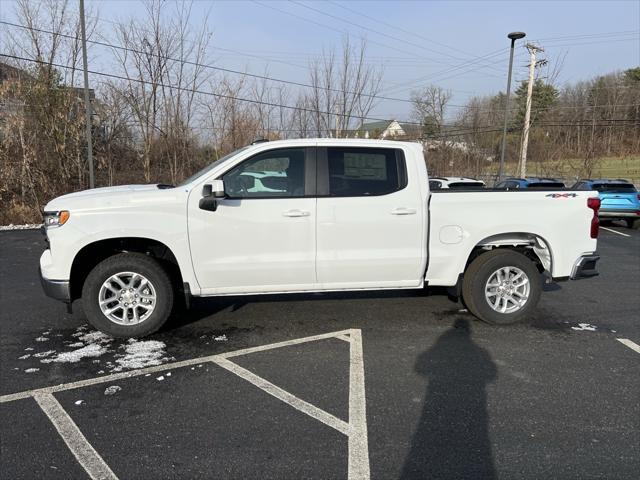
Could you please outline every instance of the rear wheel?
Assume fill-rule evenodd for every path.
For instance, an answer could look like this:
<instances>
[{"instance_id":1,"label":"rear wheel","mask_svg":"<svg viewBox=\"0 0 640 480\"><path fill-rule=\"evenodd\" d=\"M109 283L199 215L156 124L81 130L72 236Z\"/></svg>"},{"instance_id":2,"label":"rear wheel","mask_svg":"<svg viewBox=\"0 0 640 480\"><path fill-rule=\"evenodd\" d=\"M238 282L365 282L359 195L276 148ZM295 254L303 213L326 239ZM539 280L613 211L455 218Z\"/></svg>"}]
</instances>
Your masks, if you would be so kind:
<instances>
[{"instance_id":1,"label":"rear wheel","mask_svg":"<svg viewBox=\"0 0 640 480\"><path fill-rule=\"evenodd\" d=\"M640 219L625 219L625 222L628 228L633 229L640 229Z\"/></svg>"},{"instance_id":2,"label":"rear wheel","mask_svg":"<svg viewBox=\"0 0 640 480\"><path fill-rule=\"evenodd\" d=\"M463 297L470 312L480 319L493 324L510 324L520 321L529 315L535 308L539 300L542 288L542 281L541 276L535 264L526 256L513 250L495 249L476 258L469 266L464 275L462 290Z\"/></svg>"},{"instance_id":3,"label":"rear wheel","mask_svg":"<svg viewBox=\"0 0 640 480\"><path fill-rule=\"evenodd\" d=\"M142 337L157 331L168 319L173 303L173 290L168 274L155 260L145 255L136 253L122 253L108 258L97 265L89 274L85 281L82 293L84 310L90 323L97 329L114 337Z\"/></svg>"}]
</instances>

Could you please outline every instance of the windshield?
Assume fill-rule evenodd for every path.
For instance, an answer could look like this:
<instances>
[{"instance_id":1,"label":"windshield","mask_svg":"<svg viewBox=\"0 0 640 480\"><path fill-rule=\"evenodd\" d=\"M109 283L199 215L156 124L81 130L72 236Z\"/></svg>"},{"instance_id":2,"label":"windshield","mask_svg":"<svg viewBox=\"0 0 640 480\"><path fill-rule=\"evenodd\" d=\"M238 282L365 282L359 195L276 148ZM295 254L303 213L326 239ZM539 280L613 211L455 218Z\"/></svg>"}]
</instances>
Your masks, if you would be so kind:
<instances>
[{"instance_id":1,"label":"windshield","mask_svg":"<svg viewBox=\"0 0 640 480\"><path fill-rule=\"evenodd\" d=\"M636 188L631 184L622 183L618 184L612 183L597 183L593 185L593 189L599 192L618 193L636 193Z\"/></svg>"},{"instance_id":2,"label":"windshield","mask_svg":"<svg viewBox=\"0 0 640 480\"><path fill-rule=\"evenodd\" d=\"M181 187L187 185L195 180L201 176L212 170L219 165L228 159L240 153L249 147L245 146L230 153L226 155L215 161L199 171L189 177L176 186Z\"/></svg>"}]
</instances>

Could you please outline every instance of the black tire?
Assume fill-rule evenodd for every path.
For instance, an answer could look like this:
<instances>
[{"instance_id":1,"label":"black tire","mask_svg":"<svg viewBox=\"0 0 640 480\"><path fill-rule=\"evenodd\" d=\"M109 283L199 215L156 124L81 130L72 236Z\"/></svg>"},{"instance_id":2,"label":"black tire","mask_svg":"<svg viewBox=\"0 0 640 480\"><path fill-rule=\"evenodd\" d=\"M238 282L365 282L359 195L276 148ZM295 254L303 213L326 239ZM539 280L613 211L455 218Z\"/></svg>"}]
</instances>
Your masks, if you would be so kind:
<instances>
[{"instance_id":1,"label":"black tire","mask_svg":"<svg viewBox=\"0 0 640 480\"><path fill-rule=\"evenodd\" d=\"M505 325L519 322L526 318L535 309L540 297L542 289L542 277L533 261L521 253L512 250L502 249L495 249L474 259L468 267L463 278L462 295L470 312L481 320L491 324ZM492 274L501 268L510 266L518 268L524 272L529 279L530 289L527 301L519 310L511 313L502 313L495 310L491 307L485 295L485 287Z\"/></svg>"},{"instance_id":2,"label":"black tire","mask_svg":"<svg viewBox=\"0 0 640 480\"><path fill-rule=\"evenodd\" d=\"M145 255L137 253L120 253L104 260L94 267L85 280L82 291L82 300L85 313L90 323L97 329L114 337L122 337L126 338L147 336L157 331L167 320L172 310L174 299L174 293L171 281L167 273L157 261ZM102 311L99 304L99 292L104 282L110 277L120 272L132 272L140 274L147 278L155 290L156 296L155 307L149 316L137 324L127 325L119 324L107 317Z\"/></svg>"},{"instance_id":3,"label":"black tire","mask_svg":"<svg viewBox=\"0 0 640 480\"><path fill-rule=\"evenodd\" d=\"M632 229L640 229L640 219L625 219L625 221L627 228Z\"/></svg>"}]
</instances>

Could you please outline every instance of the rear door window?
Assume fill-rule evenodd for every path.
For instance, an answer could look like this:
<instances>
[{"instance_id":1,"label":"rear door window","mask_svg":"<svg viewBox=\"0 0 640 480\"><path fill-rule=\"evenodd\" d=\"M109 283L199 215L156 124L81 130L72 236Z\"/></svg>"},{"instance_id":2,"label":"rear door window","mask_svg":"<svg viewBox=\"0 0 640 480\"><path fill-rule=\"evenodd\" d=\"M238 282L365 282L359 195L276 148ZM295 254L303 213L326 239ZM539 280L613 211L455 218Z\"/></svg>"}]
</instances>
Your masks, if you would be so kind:
<instances>
[{"instance_id":1,"label":"rear door window","mask_svg":"<svg viewBox=\"0 0 640 480\"><path fill-rule=\"evenodd\" d=\"M329 196L343 197L366 196L376 196L389 194L405 188L407 184L407 176L404 156L400 149L377 148L327 147L328 191Z\"/></svg>"}]
</instances>

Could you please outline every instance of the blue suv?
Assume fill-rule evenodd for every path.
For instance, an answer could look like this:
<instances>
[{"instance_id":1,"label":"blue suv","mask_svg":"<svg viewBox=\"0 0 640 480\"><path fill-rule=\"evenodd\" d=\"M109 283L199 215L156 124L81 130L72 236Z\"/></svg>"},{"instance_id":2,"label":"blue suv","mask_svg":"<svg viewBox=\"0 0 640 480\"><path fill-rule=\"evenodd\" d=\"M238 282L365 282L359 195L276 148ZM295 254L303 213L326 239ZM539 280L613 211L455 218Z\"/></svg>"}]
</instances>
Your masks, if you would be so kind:
<instances>
[{"instance_id":1,"label":"blue suv","mask_svg":"<svg viewBox=\"0 0 640 480\"><path fill-rule=\"evenodd\" d=\"M578 181L572 188L576 190L594 190L598 191L601 202L599 213L599 218L610 220L624 220L629 228L634 228L634 226L640 226L640 195L634 185L629 181L622 179L588 179Z\"/></svg>"},{"instance_id":2,"label":"blue suv","mask_svg":"<svg viewBox=\"0 0 640 480\"><path fill-rule=\"evenodd\" d=\"M527 189L531 188L546 189L565 189L565 184L553 178L529 177L527 178L508 178L496 184L494 188L505 188L509 190L516 189Z\"/></svg>"}]
</instances>

